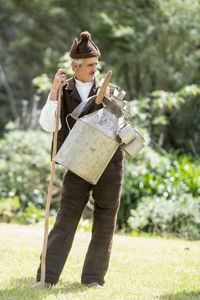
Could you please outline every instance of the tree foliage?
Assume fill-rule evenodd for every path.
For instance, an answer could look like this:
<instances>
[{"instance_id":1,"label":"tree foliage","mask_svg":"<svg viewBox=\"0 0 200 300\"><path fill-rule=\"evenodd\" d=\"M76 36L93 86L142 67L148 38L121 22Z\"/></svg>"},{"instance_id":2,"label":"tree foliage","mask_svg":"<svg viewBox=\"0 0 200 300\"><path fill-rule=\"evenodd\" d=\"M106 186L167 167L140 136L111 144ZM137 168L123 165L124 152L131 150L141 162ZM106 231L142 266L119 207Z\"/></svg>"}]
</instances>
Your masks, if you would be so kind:
<instances>
[{"instance_id":1,"label":"tree foliage","mask_svg":"<svg viewBox=\"0 0 200 300\"><path fill-rule=\"evenodd\" d=\"M1 51L0 60L0 71L1 79L0 94L1 108L0 129L4 132L4 125L10 120L15 121L16 127L24 129L31 126L31 118L25 125L21 117L24 108L31 114L35 107L35 89L32 83L33 78L45 73L52 79L57 67L59 60L71 46L74 37L79 35L82 30L89 30L101 50L102 58L105 63L103 71L111 68L113 72L113 81L127 91L127 100L143 97L155 90L168 90L174 92L186 85L197 84L200 78L199 66L198 62L200 54L199 46L200 42L200 23L198 15L200 8L200 1L178 0L173 1L163 0L146 0L128 1L124 4L123 0L82 1L78 0L72 1L45 1L47 0L29 2L21 0L0 0L1 11L0 16L0 47ZM40 106L45 102L43 97L38 105Z\"/></svg>"}]
</instances>

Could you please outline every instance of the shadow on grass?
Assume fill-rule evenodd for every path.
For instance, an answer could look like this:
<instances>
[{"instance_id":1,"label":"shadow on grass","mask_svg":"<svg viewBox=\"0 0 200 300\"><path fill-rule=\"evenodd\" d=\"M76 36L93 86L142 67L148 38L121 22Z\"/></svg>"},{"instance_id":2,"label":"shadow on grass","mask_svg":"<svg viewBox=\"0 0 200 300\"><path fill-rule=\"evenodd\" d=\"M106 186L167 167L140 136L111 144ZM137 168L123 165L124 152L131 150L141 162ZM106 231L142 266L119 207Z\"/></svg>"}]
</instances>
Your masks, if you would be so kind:
<instances>
[{"instance_id":1,"label":"shadow on grass","mask_svg":"<svg viewBox=\"0 0 200 300\"><path fill-rule=\"evenodd\" d=\"M200 300L200 291L198 292L194 292L182 291L182 292L174 294L169 294L158 296L158 299L161 300Z\"/></svg>"},{"instance_id":2,"label":"shadow on grass","mask_svg":"<svg viewBox=\"0 0 200 300\"><path fill-rule=\"evenodd\" d=\"M77 293L86 291L89 287L85 286L78 282L65 282L61 281L56 285L51 288L47 288L43 289L39 287L33 289L32 290L31 285L36 282L34 277L30 277L28 278L11 278L9 282L9 286L7 287L1 286L0 293L0 299L3 300L11 300L16 299L14 300L29 299L27 300L34 299L43 299L39 297L41 296L47 296L51 294L52 296L52 294L56 296L62 294L77 294Z\"/></svg>"}]
</instances>

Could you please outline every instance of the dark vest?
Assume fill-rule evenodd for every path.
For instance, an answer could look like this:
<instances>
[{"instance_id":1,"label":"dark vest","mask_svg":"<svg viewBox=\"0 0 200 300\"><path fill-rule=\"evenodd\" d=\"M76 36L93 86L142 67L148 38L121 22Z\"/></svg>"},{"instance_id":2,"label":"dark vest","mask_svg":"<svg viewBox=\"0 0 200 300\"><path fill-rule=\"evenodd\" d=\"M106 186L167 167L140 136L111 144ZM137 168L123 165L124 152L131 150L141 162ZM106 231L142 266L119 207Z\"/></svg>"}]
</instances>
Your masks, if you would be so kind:
<instances>
[{"instance_id":1,"label":"dark vest","mask_svg":"<svg viewBox=\"0 0 200 300\"><path fill-rule=\"evenodd\" d=\"M61 116L60 114L62 128L58 131L57 146L57 151L59 150L63 143L69 133L69 130L66 122L66 118L67 116L69 117L67 118L70 128L72 128L73 127L76 121L70 116L68 116L70 114L82 101L78 92L75 85L75 80L73 76L72 78L68 79L66 84L63 87L61 103ZM94 101L84 112L81 116L83 116L98 110L102 108L102 104L98 105ZM88 97L92 96L96 94L99 86L98 81L95 79L94 83L91 89ZM121 147L119 147L113 157L112 161L115 160L122 159L123 155ZM111 92L112 94L112 89Z\"/></svg>"}]
</instances>

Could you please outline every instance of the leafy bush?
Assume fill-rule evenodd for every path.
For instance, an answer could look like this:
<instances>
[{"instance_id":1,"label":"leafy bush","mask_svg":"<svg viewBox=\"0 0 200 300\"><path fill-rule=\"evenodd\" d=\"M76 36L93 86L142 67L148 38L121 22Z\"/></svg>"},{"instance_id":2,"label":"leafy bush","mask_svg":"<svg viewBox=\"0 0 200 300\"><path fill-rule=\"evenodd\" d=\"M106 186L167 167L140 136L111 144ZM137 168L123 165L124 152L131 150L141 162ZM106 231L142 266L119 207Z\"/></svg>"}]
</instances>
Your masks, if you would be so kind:
<instances>
[{"instance_id":1,"label":"leafy bush","mask_svg":"<svg viewBox=\"0 0 200 300\"><path fill-rule=\"evenodd\" d=\"M0 199L0 215L2 220L6 222L9 222L13 217L19 209L20 207L20 205L19 198L17 197L10 198L12 197L3 199L5 198Z\"/></svg>"},{"instance_id":2,"label":"leafy bush","mask_svg":"<svg viewBox=\"0 0 200 300\"><path fill-rule=\"evenodd\" d=\"M34 208L41 209L45 208L45 206L50 178L50 170L51 166L50 157L51 135L40 131L10 131L4 139L0 140L0 204L16 197L19 199L19 206L17 210L21 215L23 212ZM62 168L57 167L54 184L54 193L52 199L54 203L59 198L60 192L60 188L65 170ZM58 205L53 203L52 208L53 208ZM9 206L12 206L11 201Z\"/></svg>"},{"instance_id":3,"label":"leafy bush","mask_svg":"<svg viewBox=\"0 0 200 300\"><path fill-rule=\"evenodd\" d=\"M138 230L157 232L156 225L154 229L153 223L157 224L157 219L150 222L146 214L146 209L143 213L139 205L146 205L150 209L151 205L160 199L161 203L165 203L167 207L166 211L169 213L171 202L173 199L173 205L179 207L182 209L187 209L188 202L182 201L180 206L180 202L184 194L184 199L188 198L191 205L196 202L200 193L200 167L198 161L194 161L191 157L185 156L179 156L176 154L172 153L167 156L163 156L151 148L147 146L134 160L126 159L125 175L121 203L118 218L118 225L119 229L124 229L127 231L136 229L135 224L132 217L137 215L137 221L139 218L142 225L142 229L138 226ZM189 225L184 228L183 224L188 222L187 216L185 216L181 224L181 229L178 234L182 231L182 235L186 236ZM162 222L165 220L165 210L161 208ZM159 230L164 233L164 225ZM174 217L170 215L170 220L172 221ZM139 215L136 213L139 209ZM168 227L166 223L166 232ZM151 216L153 219L154 215ZM190 220L189 223L191 225Z\"/></svg>"},{"instance_id":4,"label":"leafy bush","mask_svg":"<svg viewBox=\"0 0 200 300\"><path fill-rule=\"evenodd\" d=\"M13 217L14 221L15 221L22 224L32 224L37 223L43 220L45 216L45 210L43 209L38 209L35 205L35 204L30 202L26 208L25 207L24 211L21 211Z\"/></svg>"},{"instance_id":5,"label":"leafy bush","mask_svg":"<svg viewBox=\"0 0 200 300\"><path fill-rule=\"evenodd\" d=\"M128 220L128 223L132 231L147 231L151 233L156 234L162 235L164 233L170 234L172 233L179 236L191 239L200 239L200 198L195 198L188 194L184 194L176 198L175 196L170 199L163 197L156 197L158 196L144 198L139 202L137 207L135 210L131 210L131 215Z\"/></svg>"},{"instance_id":6,"label":"leafy bush","mask_svg":"<svg viewBox=\"0 0 200 300\"><path fill-rule=\"evenodd\" d=\"M181 210L187 209L188 205L196 207L199 198L200 190L200 167L198 162L187 156L178 156L175 152L165 156L146 146L138 155L134 160L126 157L125 166L125 173L121 204L119 211L117 223L119 229L126 231L135 230L161 233L174 231L176 234L188 237L197 236L195 227L198 223L197 219L192 223L192 217L186 214L181 215ZM51 166L50 157L51 135L41 131L10 131L4 139L0 140L0 218L8 222L13 220L27 224L38 222L43 219L47 196L48 187L50 178L50 170ZM55 176L51 209L51 215L55 215L62 186L62 181L65 170L63 167L57 166ZM154 207L157 202L161 204L160 211L160 222L151 211L147 215L147 210L139 208L146 204L146 208ZM179 211L177 219L173 214L175 205ZM164 212L168 210L169 218L168 220ZM177 222L179 224L177 228L173 225ZM190 200L181 201L182 198ZM170 210L173 203L173 211ZM136 219L133 223L133 215ZM145 137L147 141L149 137ZM136 223L139 224L137 228ZM161 209L166 206L167 208Z\"/></svg>"}]
</instances>

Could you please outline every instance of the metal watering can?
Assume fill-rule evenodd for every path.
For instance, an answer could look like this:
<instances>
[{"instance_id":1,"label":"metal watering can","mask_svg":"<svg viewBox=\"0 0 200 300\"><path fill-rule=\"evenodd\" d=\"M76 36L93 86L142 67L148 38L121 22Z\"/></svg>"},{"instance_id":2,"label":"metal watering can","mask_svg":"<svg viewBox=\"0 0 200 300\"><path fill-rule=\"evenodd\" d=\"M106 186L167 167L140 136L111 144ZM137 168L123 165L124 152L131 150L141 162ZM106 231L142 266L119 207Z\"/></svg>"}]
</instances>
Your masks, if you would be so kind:
<instances>
[{"instance_id":1,"label":"metal watering can","mask_svg":"<svg viewBox=\"0 0 200 300\"><path fill-rule=\"evenodd\" d=\"M123 99L125 92L123 91L115 93L110 98L104 97L106 89L111 77L112 72L110 70L106 76L104 82L97 95L91 97L79 104L71 114L71 116L77 120L75 124L59 150L55 157L55 161L82 178L92 184L96 184L108 164L119 146L122 145L124 151L133 157L144 147L144 140L127 122L129 114L123 108L125 105ZM79 117L84 111L94 100L98 104L103 103L103 108L80 118Z\"/></svg>"}]
</instances>

